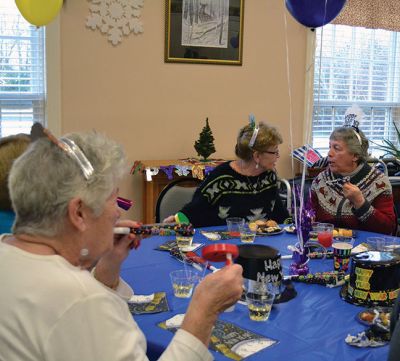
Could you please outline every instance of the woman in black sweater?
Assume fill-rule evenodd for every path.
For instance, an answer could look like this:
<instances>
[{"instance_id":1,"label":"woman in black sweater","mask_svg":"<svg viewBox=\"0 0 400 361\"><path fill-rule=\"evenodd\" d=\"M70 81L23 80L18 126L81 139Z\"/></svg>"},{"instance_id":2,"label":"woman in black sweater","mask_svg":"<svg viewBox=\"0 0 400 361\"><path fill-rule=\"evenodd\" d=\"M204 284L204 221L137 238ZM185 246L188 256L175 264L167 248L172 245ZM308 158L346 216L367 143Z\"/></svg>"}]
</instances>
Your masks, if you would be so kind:
<instances>
[{"instance_id":1,"label":"woman in black sweater","mask_svg":"<svg viewBox=\"0 0 400 361\"><path fill-rule=\"evenodd\" d=\"M191 202L184 206L181 211L195 227L202 227L226 224L226 218L233 217L243 217L248 223L261 219L272 219L281 224L289 215L279 196L279 181L275 169L279 154L278 146L282 143L282 137L276 129L263 123L256 124L252 123L240 129L235 150L238 159L221 164L209 174L196 191ZM174 216L170 216L163 222L174 222Z\"/></svg>"}]
</instances>

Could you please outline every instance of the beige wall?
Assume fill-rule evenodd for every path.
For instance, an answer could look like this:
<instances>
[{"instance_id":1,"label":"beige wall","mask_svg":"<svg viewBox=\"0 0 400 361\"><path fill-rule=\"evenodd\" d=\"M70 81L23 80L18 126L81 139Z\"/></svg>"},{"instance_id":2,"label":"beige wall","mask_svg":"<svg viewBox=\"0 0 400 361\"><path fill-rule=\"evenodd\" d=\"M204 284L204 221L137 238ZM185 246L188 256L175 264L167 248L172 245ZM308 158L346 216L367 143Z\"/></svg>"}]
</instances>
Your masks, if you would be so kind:
<instances>
[{"instance_id":1,"label":"beige wall","mask_svg":"<svg viewBox=\"0 0 400 361\"><path fill-rule=\"evenodd\" d=\"M164 63L164 0L146 0L142 14L145 31L140 36L131 35L125 38L120 45L114 47L99 31L93 31L85 27L85 21L89 11L89 2L81 0L67 0L61 14L60 24L61 76L61 132L95 129L104 132L124 145L130 162L139 159L172 159L196 155L193 145L201 130L207 116L214 135L217 152L212 156L232 159L235 140L238 129L246 123L249 113L254 113L257 120L263 120L278 127L284 138L278 170L283 177L291 177L291 166L289 154L289 104L287 75L289 70L292 100L292 127L295 147L301 145L304 95L306 47L306 28L299 24L287 13L287 29L284 20L285 9L283 0L247 0L245 6L244 29L243 66L230 66L195 64ZM133 198L136 202L135 208L129 215L137 219L141 219L141 176L129 176L121 186L121 195ZM288 40L289 58L289 69L286 65L287 54L285 39L286 35Z\"/></svg>"}]
</instances>

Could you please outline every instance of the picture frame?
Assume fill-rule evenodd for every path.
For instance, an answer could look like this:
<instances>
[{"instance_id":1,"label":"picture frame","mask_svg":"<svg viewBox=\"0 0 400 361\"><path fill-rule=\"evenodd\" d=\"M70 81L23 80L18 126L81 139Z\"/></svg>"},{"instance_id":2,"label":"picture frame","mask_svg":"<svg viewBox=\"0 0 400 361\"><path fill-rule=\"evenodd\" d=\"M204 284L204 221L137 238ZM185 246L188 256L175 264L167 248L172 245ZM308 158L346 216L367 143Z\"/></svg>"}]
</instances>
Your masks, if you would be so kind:
<instances>
[{"instance_id":1,"label":"picture frame","mask_svg":"<svg viewBox=\"0 0 400 361\"><path fill-rule=\"evenodd\" d=\"M242 65L243 34L244 0L165 0L165 63L186 63L232 65Z\"/></svg>"}]
</instances>

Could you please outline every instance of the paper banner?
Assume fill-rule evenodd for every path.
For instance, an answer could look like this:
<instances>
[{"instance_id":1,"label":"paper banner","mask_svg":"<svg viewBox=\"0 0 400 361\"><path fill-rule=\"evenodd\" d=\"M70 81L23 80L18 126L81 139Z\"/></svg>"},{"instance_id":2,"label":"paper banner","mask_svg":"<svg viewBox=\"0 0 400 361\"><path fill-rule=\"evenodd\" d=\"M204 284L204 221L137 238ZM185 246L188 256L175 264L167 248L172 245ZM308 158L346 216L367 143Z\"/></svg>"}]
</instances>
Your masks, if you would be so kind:
<instances>
[{"instance_id":1,"label":"paper banner","mask_svg":"<svg viewBox=\"0 0 400 361\"><path fill-rule=\"evenodd\" d=\"M176 169L175 171L178 176L187 176L190 172L190 167L186 166L176 165Z\"/></svg>"},{"instance_id":2,"label":"paper banner","mask_svg":"<svg viewBox=\"0 0 400 361\"><path fill-rule=\"evenodd\" d=\"M174 167L173 165L169 166L160 166L160 169L166 174L168 179L171 180L173 179L173 175Z\"/></svg>"},{"instance_id":3,"label":"paper banner","mask_svg":"<svg viewBox=\"0 0 400 361\"><path fill-rule=\"evenodd\" d=\"M204 174L203 172L204 166L196 165L192 167L192 174L193 178L197 178L201 180L205 179L204 178Z\"/></svg>"}]
</instances>

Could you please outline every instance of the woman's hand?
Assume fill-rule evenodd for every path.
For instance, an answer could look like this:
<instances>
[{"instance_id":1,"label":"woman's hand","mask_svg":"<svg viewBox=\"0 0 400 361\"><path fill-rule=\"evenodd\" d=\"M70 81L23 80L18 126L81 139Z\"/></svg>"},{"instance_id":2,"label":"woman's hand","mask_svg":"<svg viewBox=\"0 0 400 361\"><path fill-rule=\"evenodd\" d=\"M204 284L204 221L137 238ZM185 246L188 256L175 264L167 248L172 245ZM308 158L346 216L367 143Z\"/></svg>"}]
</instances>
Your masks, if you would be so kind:
<instances>
[{"instance_id":1,"label":"woman's hand","mask_svg":"<svg viewBox=\"0 0 400 361\"><path fill-rule=\"evenodd\" d=\"M217 272L210 274L202 280L195 289L192 299L188 308L183 322L181 328L194 335L207 346L209 342L213 326L217 318L219 313L223 311L232 305L241 297L243 289L242 267L235 263L234 265L226 266Z\"/></svg>"},{"instance_id":2,"label":"woman's hand","mask_svg":"<svg viewBox=\"0 0 400 361\"><path fill-rule=\"evenodd\" d=\"M365 199L361 191L356 185L352 184L348 182L343 185L343 193L344 197L348 199L352 204L356 210L357 209L359 208L364 204L365 200Z\"/></svg>"},{"instance_id":3,"label":"woman's hand","mask_svg":"<svg viewBox=\"0 0 400 361\"><path fill-rule=\"evenodd\" d=\"M174 223L175 221L175 217L176 216L172 215L168 217L163 220L163 223Z\"/></svg>"},{"instance_id":4,"label":"woman's hand","mask_svg":"<svg viewBox=\"0 0 400 361\"><path fill-rule=\"evenodd\" d=\"M95 271L95 278L110 288L116 288L119 282L120 268L122 263L128 255L131 249L135 248L136 250L140 245L141 237L132 233L127 234L114 234L114 243L113 248L102 257L97 263ZM116 227L121 227L136 228L140 226L140 223L129 220L121 220L116 223Z\"/></svg>"}]
</instances>

